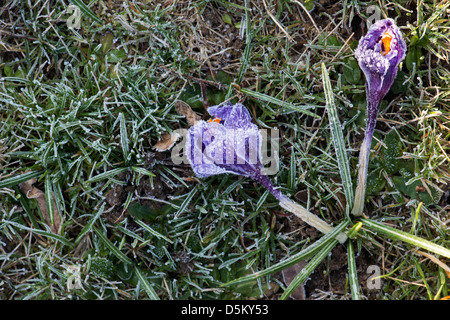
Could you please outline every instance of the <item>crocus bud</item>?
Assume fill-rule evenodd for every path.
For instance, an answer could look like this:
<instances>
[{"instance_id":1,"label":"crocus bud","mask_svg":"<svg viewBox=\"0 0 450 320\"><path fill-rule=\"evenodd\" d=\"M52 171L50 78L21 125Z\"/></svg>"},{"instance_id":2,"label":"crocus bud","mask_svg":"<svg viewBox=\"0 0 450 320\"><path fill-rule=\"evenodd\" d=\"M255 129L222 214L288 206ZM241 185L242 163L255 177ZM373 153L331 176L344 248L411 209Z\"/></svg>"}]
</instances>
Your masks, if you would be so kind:
<instances>
[{"instance_id":1,"label":"crocus bud","mask_svg":"<svg viewBox=\"0 0 450 320\"><path fill-rule=\"evenodd\" d=\"M400 62L404 59L406 51L406 45L403 39L400 31L392 19L385 19L379 21L372 25L366 36L361 39L355 52L355 56L366 77L367 120L365 137L360 150L359 162L358 183L355 195L355 202L351 213L357 216L361 215L363 210L367 176L368 163L372 138L381 101L390 89L396 76Z\"/></svg>"}]
</instances>

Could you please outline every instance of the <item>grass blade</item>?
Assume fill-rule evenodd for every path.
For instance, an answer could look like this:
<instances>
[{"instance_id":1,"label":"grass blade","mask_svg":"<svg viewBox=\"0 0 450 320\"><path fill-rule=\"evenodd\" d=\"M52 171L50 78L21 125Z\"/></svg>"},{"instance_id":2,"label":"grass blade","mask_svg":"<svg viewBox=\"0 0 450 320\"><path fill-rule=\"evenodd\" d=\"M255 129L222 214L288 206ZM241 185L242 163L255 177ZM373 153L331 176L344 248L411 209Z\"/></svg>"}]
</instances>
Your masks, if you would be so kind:
<instances>
[{"instance_id":1,"label":"grass blade","mask_svg":"<svg viewBox=\"0 0 450 320\"><path fill-rule=\"evenodd\" d=\"M358 279L356 262L355 258L353 242L354 241L350 240L346 243L348 244L347 248L348 260L348 270L350 287L352 298L352 300L361 300L361 296L360 295Z\"/></svg>"},{"instance_id":2,"label":"grass blade","mask_svg":"<svg viewBox=\"0 0 450 320\"><path fill-rule=\"evenodd\" d=\"M87 183L91 183L103 180L108 178L113 177L129 169L128 167L121 167L123 168L118 168L107 171L96 176L90 178L87 182Z\"/></svg>"},{"instance_id":3,"label":"grass blade","mask_svg":"<svg viewBox=\"0 0 450 320\"><path fill-rule=\"evenodd\" d=\"M0 188L6 188L14 186L33 178L35 178L39 176L44 172L42 171L31 171L23 174L22 174L8 178L1 181L0 182Z\"/></svg>"},{"instance_id":4,"label":"grass blade","mask_svg":"<svg viewBox=\"0 0 450 320\"><path fill-rule=\"evenodd\" d=\"M163 235L159 233L153 229L149 226L142 222L143 221L137 220L135 218L135 222L143 228L149 232L156 237L164 240L170 243L172 243L174 242Z\"/></svg>"},{"instance_id":5,"label":"grass blade","mask_svg":"<svg viewBox=\"0 0 450 320\"><path fill-rule=\"evenodd\" d=\"M95 233L111 251L118 259L127 264L131 264L132 260L129 258L116 247L101 231L94 227L92 227Z\"/></svg>"},{"instance_id":6,"label":"grass blade","mask_svg":"<svg viewBox=\"0 0 450 320\"><path fill-rule=\"evenodd\" d=\"M320 118L321 117L314 113L307 110L312 108L315 106L303 105L298 105L283 101L271 96L258 92L253 91L245 88L242 88L239 90L243 93L247 95L266 102L274 104L294 112L301 112L305 114L316 118Z\"/></svg>"},{"instance_id":7,"label":"grass blade","mask_svg":"<svg viewBox=\"0 0 450 320\"><path fill-rule=\"evenodd\" d=\"M338 242L337 240L333 239L327 242L324 247L320 249L320 250L308 263L297 275L283 293L280 298L280 300L284 300L289 297L291 293L297 289L301 284L305 282L310 275L318 266L329 254Z\"/></svg>"},{"instance_id":8,"label":"grass blade","mask_svg":"<svg viewBox=\"0 0 450 320\"><path fill-rule=\"evenodd\" d=\"M396 229L388 226L384 224L368 219L361 219L362 223L367 227L375 231L383 234L394 240L399 240L408 243L412 245L417 246L434 253L447 258L450 258L450 250L446 248L436 244L430 241L423 239L419 237Z\"/></svg>"},{"instance_id":9,"label":"grass blade","mask_svg":"<svg viewBox=\"0 0 450 320\"><path fill-rule=\"evenodd\" d=\"M173 217L178 218L181 213L184 212L184 211L192 200L194 196L197 192L198 191L198 187L196 186L190 191L186 198L180 206L180 207Z\"/></svg>"},{"instance_id":10,"label":"grass blade","mask_svg":"<svg viewBox=\"0 0 450 320\"><path fill-rule=\"evenodd\" d=\"M83 228L80 232L75 241L75 245L77 245L81 240L87 232L89 232L94 224L97 220L102 214L104 210L105 206L105 203L104 203L97 213Z\"/></svg>"},{"instance_id":11,"label":"grass blade","mask_svg":"<svg viewBox=\"0 0 450 320\"><path fill-rule=\"evenodd\" d=\"M54 200L52 184L50 177L47 174L47 176L44 183L45 187L45 197L47 206L48 214L51 226L54 226L55 219L54 214L54 209L53 204L54 206Z\"/></svg>"},{"instance_id":12,"label":"grass blade","mask_svg":"<svg viewBox=\"0 0 450 320\"><path fill-rule=\"evenodd\" d=\"M329 75L324 63L322 63L322 74L327 107L332 138L336 152L339 169L343 187L347 202L347 212L349 212L353 203L353 195L351 173L342 129L339 119L337 109L335 104Z\"/></svg>"},{"instance_id":13,"label":"grass blade","mask_svg":"<svg viewBox=\"0 0 450 320\"><path fill-rule=\"evenodd\" d=\"M129 151L128 140L128 136L127 132L125 116L124 117L123 113L119 113L119 118L120 132L120 140L122 148L124 159L127 163L128 159Z\"/></svg>"},{"instance_id":14,"label":"grass blade","mask_svg":"<svg viewBox=\"0 0 450 320\"><path fill-rule=\"evenodd\" d=\"M96 22L100 24L102 24L102 20L93 13L88 6L85 5L82 0L70 0L70 2L79 7L82 13L90 18Z\"/></svg>"},{"instance_id":15,"label":"grass blade","mask_svg":"<svg viewBox=\"0 0 450 320\"><path fill-rule=\"evenodd\" d=\"M73 245L69 240L64 237L54 233L41 230L24 226L18 223L10 221L3 220L3 222L11 225L20 229L34 233L57 241L69 247L73 247Z\"/></svg>"},{"instance_id":16,"label":"grass blade","mask_svg":"<svg viewBox=\"0 0 450 320\"><path fill-rule=\"evenodd\" d=\"M139 281L142 285L149 298L152 300L160 300L159 296L157 294L154 290L152 286L145 277L145 276L141 271L139 268L135 267L135 274L136 274Z\"/></svg>"},{"instance_id":17,"label":"grass blade","mask_svg":"<svg viewBox=\"0 0 450 320\"><path fill-rule=\"evenodd\" d=\"M245 10L245 24L246 30L245 28L246 38L246 44L243 55L241 61L241 68L240 68L237 80L237 84L240 85L241 83L248 66L250 58L250 55L252 44L251 24L249 10ZM249 9L249 1L245 0L245 8Z\"/></svg>"},{"instance_id":18,"label":"grass blade","mask_svg":"<svg viewBox=\"0 0 450 320\"><path fill-rule=\"evenodd\" d=\"M276 264L271 266L266 269L231 281L222 285L223 286L229 286L238 284L249 281L275 273L280 271L301 261L309 258L329 243L334 242L334 238L349 224L350 220L344 220L330 232L326 234L317 241L298 253Z\"/></svg>"}]
</instances>

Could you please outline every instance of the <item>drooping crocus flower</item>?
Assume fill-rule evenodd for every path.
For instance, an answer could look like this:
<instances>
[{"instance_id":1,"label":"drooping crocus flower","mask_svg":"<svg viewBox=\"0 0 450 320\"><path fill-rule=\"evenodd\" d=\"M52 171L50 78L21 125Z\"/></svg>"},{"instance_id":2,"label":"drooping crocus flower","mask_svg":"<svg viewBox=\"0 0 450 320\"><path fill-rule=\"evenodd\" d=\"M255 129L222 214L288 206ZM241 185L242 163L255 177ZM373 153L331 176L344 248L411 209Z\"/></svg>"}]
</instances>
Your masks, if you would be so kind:
<instances>
[{"instance_id":1,"label":"drooping crocus flower","mask_svg":"<svg viewBox=\"0 0 450 320\"><path fill-rule=\"evenodd\" d=\"M212 118L208 121L199 120L188 131L186 138L186 155L195 174L199 177L203 178L219 174L233 174L248 177L261 184L269 190L280 202L280 206L293 213L307 223L322 232L327 233L334 229L324 221L298 204L292 201L273 185L268 176L264 174L261 151L262 137L256 125L252 123L248 110L240 103L233 105L229 103L224 105L214 106L207 109ZM342 243L347 239L346 235L342 233L335 237Z\"/></svg>"},{"instance_id":2,"label":"drooping crocus flower","mask_svg":"<svg viewBox=\"0 0 450 320\"><path fill-rule=\"evenodd\" d=\"M403 39L400 31L392 19L385 19L379 21L372 25L366 36L361 39L355 52L355 56L366 78L367 120L365 135L363 142L360 149L358 178L358 182L352 214L356 216L361 215L364 207L364 200L366 185L368 165L371 143L376 122L377 115L380 107L381 101L390 89L396 76L400 62L404 59L406 51L406 45Z\"/></svg>"}]
</instances>

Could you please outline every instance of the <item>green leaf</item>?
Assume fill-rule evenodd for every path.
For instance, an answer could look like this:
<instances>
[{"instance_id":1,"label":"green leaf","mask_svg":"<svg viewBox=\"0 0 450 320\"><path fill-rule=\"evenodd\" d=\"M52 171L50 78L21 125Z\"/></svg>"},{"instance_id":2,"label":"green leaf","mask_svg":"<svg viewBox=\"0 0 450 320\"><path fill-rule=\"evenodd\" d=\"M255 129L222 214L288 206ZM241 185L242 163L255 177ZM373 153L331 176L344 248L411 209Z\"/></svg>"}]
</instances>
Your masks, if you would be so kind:
<instances>
[{"instance_id":1,"label":"green leaf","mask_svg":"<svg viewBox=\"0 0 450 320\"><path fill-rule=\"evenodd\" d=\"M381 151L383 162L383 166L388 174L394 174L398 172L401 161L400 157L402 156L402 147L401 143L400 138L395 130L391 130L385 137L384 142L386 148L382 148L382 153Z\"/></svg>"},{"instance_id":2,"label":"green leaf","mask_svg":"<svg viewBox=\"0 0 450 320\"><path fill-rule=\"evenodd\" d=\"M395 240L399 240L424 249L441 256L448 258L450 258L450 250L444 247L414 235L398 230L394 228L378 222L368 219L361 218L361 221L365 227L369 228L379 233L386 235L390 238Z\"/></svg>"},{"instance_id":3,"label":"green leaf","mask_svg":"<svg viewBox=\"0 0 450 320\"><path fill-rule=\"evenodd\" d=\"M367 178L366 191L367 195L373 195L379 193L386 185L386 181L384 177L381 174L380 170L376 170L369 173Z\"/></svg>"},{"instance_id":4,"label":"green leaf","mask_svg":"<svg viewBox=\"0 0 450 320\"><path fill-rule=\"evenodd\" d=\"M139 220L135 220L138 225L139 225L147 231L156 237L160 239L162 239L166 241L166 242L173 243L173 241L168 238L160 233L156 231L148 225L143 222Z\"/></svg>"},{"instance_id":5,"label":"green leaf","mask_svg":"<svg viewBox=\"0 0 450 320\"><path fill-rule=\"evenodd\" d=\"M177 211L174 216L176 218L178 218L180 214L184 212L187 208L187 207L192 200L194 196L197 192L198 191L198 187L196 185L187 195L187 196L180 206L180 207Z\"/></svg>"},{"instance_id":6,"label":"green leaf","mask_svg":"<svg viewBox=\"0 0 450 320\"><path fill-rule=\"evenodd\" d=\"M240 85L247 70L248 66L250 62L250 56L252 45L251 21L250 17L250 13L247 9L245 12L245 20L246 22L245 27L246 25L245 33L246 43L244 51L241 60L241 66L239 70L238 76L236 80L236 84ZM245 0L245 8L249 8L249 0Z\"/></svg>"},{"instance_id":7,"label":"green leaf","mask_svg":"<svg viewBox=\"0 0 450 320\"><path fill-rule=\"evenodd\" d=\"M87 183L91 183L114 177L123 172L128 170L130 168L126 167L121 167L123 168L118 168L107 171L91 178L87 181Z\"/></svg>"},{"instance_id":8,"label":"green leaf","mask_svg":"<svg viewBox=\"0 0 450 320\"><path fill-rule=\"evenodd\" d=\"M301 112L307 115L312 116L316 118L321 118L318 115L307 110L308 109L314 108L314 106L308 105L299 105L283 101L280 100L271 96L258 92L253 91L245 88L241 88L240 91L245 94L266 102L272 103L282 107L292 112L292 111L297 112Z\"/></svg>"},{"instance_id":9,"label":"green leaf","mask_svg":"<svg viewBox=\"0 0 450 320\"><path fill-rule=\"evenodd\" d=\"M139 268L135 267L134 270L137 277L140 283L144 289L148 296L151 300L160 300L159 296L157 294L145 276L145 275Z\"/></svg>"},{"instance_id":10,"label":"green leaf","mask_svg":"<svg viewBox=\"0 0 450 320\"><path fill-rule=\"evenodd\" d=\"M305 9L309 11L310 13L315 7L315 1L313 0L305 0L304 3L304 5Z\"/></svg>"},{"instance_id":11,"label":"green leaf","mask_svg":"<svg viewBox=\"0 0 450 320\"><path fill-rule=\"evenodd\" d=\"M405 63L407 67L410 71L417 70L417 69L420 65L422 60L423 60L423 55L420 47L414 46L409 48L408 52L405 59ZM415 63L415 68L414 66Z\"/></svg>"},{"instance_id":12,"label":"green leaf","mask_svg":"<svg viewBox=\"0 0 450 320\"><path fill-rule=\"evenodd\" d=\"M106 55L107 59L108 62L113 63L117 63L121 62L127 58L127 55L125 51L121 49L116 49L112 50Z\"/></svg>"},{"instance_id":13,"label":"green leaf","mask_svg":"<svg viewBox=\"0 0 450 320\"><path fill-rule=\"evenodd\" d=\"M35 178L39 176L44 172L42 171L30 171L23 174L18 175L10 177L1 181L0 182L0 188L6 188L14 186L26 181L31 180L29 179Z\"/></svg>"},{"instance_id":14,"label":"green leaf","mask_svg":"<svg viewBox=\"0 0 450 320\"><path fill-rule=\"evenodd\" d=\"M408 81L404 81L410 76L408 74L402 71L398 71L397 76L395 79L391 88L390 91L395 94L404 93L407 91L408 87L409 86Z\"/></svg>"},{"instance_id":15,"label":"green leaf","mask_svg":"<svg viewBox=\"0 0 450 320\"><path fill-rule=\"evenodd\" d=\"M348 264L348 270L350 287L352 298L352 300L361 300L360 292L359 287L357 269L355 255L354 251L353 242L352 240L351 240L347 242Z\"/></svg>"},{"instance_id":16,"label":"green leaf","mask_svg":"<svg viewBox=\"0 0 450 320\"><path fill-rule=\"evenodd\" d=\"M186 86L179 96L179 100L180 100L186 103L193 109L199 109L203 108L203 98L202 98L200 86L196 85L188 85L190 86Z\"/></svg>"},{"instance_id":17,"label":"green leaf","mask_svg":"<svg viewBox=\"0 0 450 320\"><path fill-rule=\"evenodd\" d=\"M111 279L113 275L114 271L114 266L112 262L106 258L101 257L97 256L95 256L90 259L90 272L97 277L103 277L109 279Z\"/></svg>"},{"instance_id":18,"label":"green leaf","mask_svg":"<svg viewBox=\"0 0 450 320\"><path fill-rule=\"evenodd\" d=\"M131 264L132 260L129 258L116 247L103 233L103 232L94 227L92 227L95 233L102 241L111 251L118 259L127 264Z\"/></svg>"},{"instance_id":19,"label":"green leaf","mask_svg":"<svg viewBox=\"0 0 450 320\"><path fill-rule=\"evenodd\" d=\"M100 42L102 45L102 52L104 56L111 48L113 43L114 37L115 36L111 33L107 33L101 37Z\"/></svg>"},{"instance_id":20,"label":"green leaf","mask_svg":"<svg viewBox=\"0 0 450 320\"><path fill-rule=\"evenodd\" d=\"M139 204L140 203L135 203L128 206L128 211L133 218L139 220L144 220L153 221L158 217L158 213L154 210L147 206Z\"/></svg>"},{"instance_id":21,"label":"green leaf","mask_svg":"<svg viewBox=\"0 0 450 320\"><path fill-rule=\"evenodd\" d=\"M350 84L357 84L360 80L362 75L358 63L355 58L351 57L344 59L343 70L343 76L346 82Z\"/></svg>"},{"instance_id":22,"label":"green leaf","mask_svg":"<svg viewBox=\"0 0 450 320\"><path fill-rule=\"evenodd\" d=\"M329 117L329 121L333 142L336 152L339 170L347 202L347 212L351 209L350 207L353 203L353 188L349 163L345 141L336 106L334 101L333 92L328 72L323 62L322 64L322 74L324 86L327 109Z\"/></svg>"},{"instance_id":23,"label":"green leaf","mask_svg":"<svg viewBox=\"0 0 450 320\"><path fill-rule=\"evenodd\" d=\"M135 269L134 269L132 264L121 261L116 266L115 271L118 277L123 281L128 281L132 278L135 273Z\"/></svg>"},{"instance_id":24,"label":"green leaf","mask_svg":"<svg viewBox=\"0 0 450 320\"><path fill-rule=\"evenodd\" d=\"M255 279L269 275L280 271L301 261L309 258L316 253L325 246L330 243L334 242L335 237L345 229L350 222L350 220L346 219L328 233L312 244L305 249L296 254L293 255L284 260L261 271L239 278L235 279L224 284L221 286L231 286L236 284L254 280Z\"/></svg>"},{"instance_id":25,"label":"green leaf","mask_svg":"<svg viewBox=\"0 0 450 320\"><path fill-rule=\"evenodd\" d=\"M422 201L425 205L429 205L435 203L439 201L442 195L440 191L436 189L432 186L428 185L428 189L430 190L431 195L429 194L427 189L423 187L422 180L417 180L412 182L408 184L410 178L397 176L393 176L392 180L397 190L408 197L412 199L418 199Z\"/></svg>"},{"instance_id":26,"label":"green leaf","mask_svg":"<svg viewBox=\"0 0 450 320\"><path fill-rule=\"evenodd\" d=\"M75 245L76 245L82 240L86 233L87 233L92 230L91 229L94 224L102 214L104 210L105 206L105 202L100 209L98 211L89 221L82 229L78 235L75 241Z\"/></svg>"},{"instance_id":27,"label":"green leaf","mask_svg":"<svg viewBox=\"0 0 450 320\"><path fill-rule=\"evenodd\" d=\"M122 148L122 150L125 161L128 161L129 147L127 130L126 121L125 117L123 113L119 113L119 118L120 132L120 141Z\"/></svg>"},{"instance_id":28,"label":"green leaf","mask_svg":"<svg viewBox=\"0 0 450 320\"><path fill-rule=\"evenodd\" d=\"M54 200L52 184L51 178L48 174L45 179L44 186L45 184L45 196L48 213L51 226L54 226L54 207L53 209L54 204Z\"/></svg>"},{"instance_id":29,"label":"green leaf","mask_svg":"<svg viewBox=\"0 0 450 320\"><path fill-rule=\"evenodd\" d=\"M343 45L343 43L334 35L329 35L329 33L321 33L319 36L318 40L318 44L321 46L334 46L339 47Z\"/></svg>"},{"instance_id":30,"label":"green leaf","mask_svg":"<svg viewBox=\"0 0 450 320\"><path fill-rule=\"evenodd\" d=\"M231 25L232 25L232 21L231 17L227 14L224 14L222 17L223 21L228 24Z\"/></svg>"},{"instance_id":31,"label":"green leaf","mask_svg":"<svg viewBox=\"0 0 450 320\"><path fill-rule=\"evenodd\" d=\"M62 236L49 232L24 226L18 223L4 220L3 222L11 225L23 230L27 231L44 236L45 237L58 241L65 245L69 247L73 247L73 244L68 240ZM0 228L1 230L1 226L0 224Z\"/></svg>"}]
</instances>

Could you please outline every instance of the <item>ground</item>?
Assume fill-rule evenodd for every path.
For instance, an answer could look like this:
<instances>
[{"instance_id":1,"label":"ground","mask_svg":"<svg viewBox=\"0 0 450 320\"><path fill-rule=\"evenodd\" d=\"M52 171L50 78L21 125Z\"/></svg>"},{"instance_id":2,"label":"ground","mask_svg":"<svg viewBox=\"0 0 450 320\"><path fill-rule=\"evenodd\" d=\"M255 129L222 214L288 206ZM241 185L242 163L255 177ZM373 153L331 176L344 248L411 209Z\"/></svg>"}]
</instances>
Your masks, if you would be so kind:
<instances>
[{"instance_id":1,"label":"ground","mask_svg":"<svg viewBox=\"0 0 450 320\"><path fill-rule=\"evenodd\" d=\"M258 127L280 129L280 171L270 178L291 198L335 226L346 221L347 204L325 103L321 66L324 62L330 75L354 185L359 149L364 134L365 79L353 57L353 50L367 30L368 7L379 2L346 1L347 5L333 1L116 1L94 1L83 10L80 29L67 28L69 1L38 1L34 4L8 1L0 11L0 121L0 196L2 220L0 224L0 299L279 299L292 279L307 265L309 257L259 280L226 287L225 283L270 267L316 243L323 235L282 209L265 189L246 178L230 175L198 179L188 164L173 163L171 143L154 148L175 130L188 128L193 120L178 111L177 102L184 101L198 118L208 119L206 108L226 100L245 103ZM370 166L371 181L365 210L366 217L448 248L449 194L449 67L448 14L450 6L429 1L387 1L381 9L381 16L394 18L404 34L409 54L402 65L393 87L384 100L378 119ZM357 279L361 299L439 299L448 296L448 270L446 258L433 253L434 260L417 252L415 246L363 225L353 238L356 274L349 272L348 243L338 244L309 275L306 282L290 295L290 299L352 299L351 278ZM31 184L42 196L30 199L22 184L32 181L26 173L36 173ZM382 275L380 288L371 287L372 266ZM356 227L359 219L352 219L347 228ZM51 223L52 213L62 220ZM79 6L89 2L71 1Z\"/></svg>"}]
</instances>

